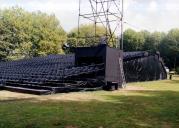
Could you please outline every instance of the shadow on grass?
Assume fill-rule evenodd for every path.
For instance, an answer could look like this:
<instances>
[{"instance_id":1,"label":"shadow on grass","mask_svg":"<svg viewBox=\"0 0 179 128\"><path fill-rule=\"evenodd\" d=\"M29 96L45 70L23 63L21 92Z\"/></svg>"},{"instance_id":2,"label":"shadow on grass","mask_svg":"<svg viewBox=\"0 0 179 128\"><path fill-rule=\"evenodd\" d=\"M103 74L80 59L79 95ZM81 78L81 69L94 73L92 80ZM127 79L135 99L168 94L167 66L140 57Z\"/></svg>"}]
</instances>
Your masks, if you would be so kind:
<instances>
[{"instance_id":1,"label":"shadow on grass","mask_svg":"<svg viewBox=\"0 0 179 128\"><path fill-rule=\"evenodd\" d=\"M136 91L135 92L140 94L135 96L136 95L126 96L125 95L119 96L115 96L107 95L106 97L115 103L119 103L126 107L126 109L125 111L129 113L129 117L132 117L130 121L134 120L136 121L132 123L136 124L134 123L140 124L141 119L142 120L145 121L141 124L146 124L146 126L148 126L152 127L159 124L166 124L175 126L175 124L178 128L179 124L179 92L169 91ZM146 120L149 123L145 123Z\"/></svg>"},{"instance_id":2,"label":"shadow on grass","mask_svg":"<svg viewBox=\"0 0 179 128\"><path fill-rule=\"evenodd\" d=\"M124 94L113 94L107 93L104 97L105 101L90 101L86 102L78 101L47 101L31 102L28 100L9 102L0 103L0 128L20 127L27 127L34 128L32 127L43 128L54 128L58 127L63 128L70 126L70 128L119 128L136 128L149 127L153 128L157 127L161 128L170 127L179 127L179 93L171 91L133 91L127 93L132 93L132 95Z\"/></svg>"},{"instance_id":3,"label":"shadow on grass","mask_svg":"<svg viewBox=\"0 0 179 128\"><path fill-rule=\"evenodd\" d=\"M6 97L6 99L0 100L0 103L6 103L7 101L7 103L11 102L24 101L32 101L37 99L35 98L21 98L17 99L19 98Z\"/></svg>"},{"instance_id":4,"label":"shadow on grass","mask_svg":"<svg viewBox=\"0 0 179 128\"><path fill-rule=\"evenodd\" d=\"M171 80L165 81L166 83L175 84L179 83L179 80L173 79L175 80Z\"/></svg>"}]
</instances>

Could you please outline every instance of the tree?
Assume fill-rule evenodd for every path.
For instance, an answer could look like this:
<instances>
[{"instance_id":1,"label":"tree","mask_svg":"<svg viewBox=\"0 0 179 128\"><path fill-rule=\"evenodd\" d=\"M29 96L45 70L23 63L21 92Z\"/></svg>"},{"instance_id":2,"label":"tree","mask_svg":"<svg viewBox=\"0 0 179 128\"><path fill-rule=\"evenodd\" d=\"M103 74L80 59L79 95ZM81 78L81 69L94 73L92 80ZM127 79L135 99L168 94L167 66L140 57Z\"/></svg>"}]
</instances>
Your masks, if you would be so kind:
<instances>
[{"instance_id":1,"label":"tree","mask_svg":"<svg viewBox=\"0 0 179 128\"><path fill-rule=\"evenodd\" d=\"M129 29L125 31L124 34L124 50L127 51L135 51L142 50L142 49L145 39L143 34L139 32L137 32L131 29Z\"/></svg>"},{"instance_id":2,"label":"tree","mask_svg":"<svg viewBox=\"0 0 179 128\"><path fill-rule=\"evenodd\" d=\"M92 46L96 45L100 42L100 38L106 36L106 29L102 26L97 26L96 29L96 37L95 39L95 34L94 25L92 24L84 24L79 27L79 37L80 37L78 40L78 28L76 28L72 29L72 30L68 35L67 43L71 46ZM109 42L109 45L113 47L113 46L116 45L111 42ZM115 39L115 35L113 35L112 39Z\"/></svg>"},{"instance_id":3,"label":"tree","mask_svg":"<svg viewBox=\"0 0 179 128\"><path fill-rule=\"evenodd\" d=\"M178 64L179 66L179 29L173 29L171 30L170 30L168 34L166 36L162 41L159 47L161 55L162 55L165 61L170 68L176 68L177 66Z\"/></svg>"},{"instance_id":4,"label":"tree","mask_svg":"<svg viewBox=\"0 0 179 128\"><path fill-rule=\"evenodd\" d=\"M5 59L12 50L13 49L14 49L16 45L17 47L18 42L16 36L17 29L15 28L11 22L7 21L5 17L4 18L4 14L0 9L0 60L1 60Z\"/></svg>"},{"instance_id":5,"label":"tree","mask_svg":"<svg viewBox=\"0 0 179 128\"><path fill-rule=\"evenodd\" d=\"M12 56L24 57L28 57L37 56L41 55L42 51L45 55L52 53L62 53L62 46L64 43L66 39L66 34L62 27L61 27L59 22L55 15L48 15L44 13L40 12L35 12L31 13L17 7L13 7L13 8L2 10L0 12L0 43L5 45L1 45L0 52L0 58L2 59L7 57L8 58L17 58ZM45 44L49 43L49 47L52 49L50 53L47 49L42 48L42 42L46 42Z\"/></svg>"},{"instance_id":6,"label":"tree","mask_svg":"<svg viewBox=\"0 0 179 128\"><path fill-rule=\"evenodd\" d=\"M145 41L143 46L143 50L158 51L159 49L160 44L164 37L165 37L165 33L157 32L153 32L155 33L148 33L145 37Z\"/></svg>"}]
</instances>

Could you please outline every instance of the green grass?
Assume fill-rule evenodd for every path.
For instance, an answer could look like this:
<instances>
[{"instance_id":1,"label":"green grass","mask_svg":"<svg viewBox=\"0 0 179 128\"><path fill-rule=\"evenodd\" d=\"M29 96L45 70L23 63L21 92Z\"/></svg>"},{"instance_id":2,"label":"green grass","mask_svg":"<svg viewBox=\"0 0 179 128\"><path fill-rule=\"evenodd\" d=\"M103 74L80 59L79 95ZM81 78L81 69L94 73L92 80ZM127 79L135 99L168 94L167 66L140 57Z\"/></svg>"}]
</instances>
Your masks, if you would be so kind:
<instances>
[{"instance_id":1,"label":"green grass","mask_svg":"<svg viewBox=\"0 0 179 128\"><path fill-rule=\"evenodd\" d=\"M160 91L164 90L162 91L179 91L179 75L178 77L177 75L173 77L173 80L156 81L150 82L133 83L129 84L130 85L136 86L143 87L147 89L152 89Z\"/></svg>"},{"instance_id":2,"label":"green grass","mask_svg":"<svg viewBox=\"0 0 179 128\"><path fill-rule=\"evenodd\" d=\"M87 101L79 100L72 101L68 100L45 100L45 101L36 99L16 100L0 100L0 128L178 128L179 126L179 76L175 76L175 80L169 81L170 80L153 82L134 83L130 83L129 86L143 88L142 90L127 90L112 92L99 91L97 92L86 92L80 94L88 96L98 97L93 100L85 100ZM56 95L60 96L61 94Z\"/></svg>"}]
</instances>

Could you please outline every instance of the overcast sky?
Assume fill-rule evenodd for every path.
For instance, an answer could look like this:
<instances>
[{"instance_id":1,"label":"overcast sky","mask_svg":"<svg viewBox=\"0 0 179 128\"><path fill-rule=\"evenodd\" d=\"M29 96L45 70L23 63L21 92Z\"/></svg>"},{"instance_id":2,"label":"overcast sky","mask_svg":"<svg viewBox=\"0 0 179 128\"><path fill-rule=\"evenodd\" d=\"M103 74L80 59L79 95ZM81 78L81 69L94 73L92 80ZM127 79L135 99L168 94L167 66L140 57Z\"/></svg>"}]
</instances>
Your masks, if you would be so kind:
<instances>
[{"instance_id":1,"label":"overcast sky","mask_svg":"<svg viewBox=\"0 0 179 128\"><path fill-rule=\"evenodd\" d=\"M130 26L126 24L125 25L125 29L130 27L131 28L138 30L145 29L151 31L167 31L172 28L179 28L179 0L124 0L125 14L125 21L126 21L131 24ZM78 0L0 0L0 9L6 8L14 6L18 6L23 8L29 11L34 11L39 10L43 12L45 12L49 14L54 13L59 19L62 25L66 31L71 31L69 30L77 26L78 12ZM87 0L82 0L85 1L89 1Z\"/></svg>"}]
</instances>

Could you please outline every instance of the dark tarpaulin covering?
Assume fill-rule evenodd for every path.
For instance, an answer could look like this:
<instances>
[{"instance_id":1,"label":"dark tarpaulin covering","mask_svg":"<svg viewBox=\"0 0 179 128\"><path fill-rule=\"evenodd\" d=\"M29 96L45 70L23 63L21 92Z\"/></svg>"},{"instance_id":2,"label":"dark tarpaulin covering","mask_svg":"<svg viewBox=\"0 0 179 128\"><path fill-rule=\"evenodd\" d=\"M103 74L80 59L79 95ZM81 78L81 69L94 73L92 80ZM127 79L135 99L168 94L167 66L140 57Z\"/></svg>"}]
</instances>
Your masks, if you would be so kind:
<instances>
[{"instance_id":1,"label":"dark tarpaulin covering","mask_svg":"<svg viewBox=\"0 0 179 128\"><path fill-rule=\"evenodd\" d=\"M106 45L98 45L100 46L92 47L79 47L75 49L75 55L76 65L81 65L85 63L88 64L94 63L97 64L101 63L105 63L106 57Z\"/></svg>"},{"instance_id":2,"label":"dark tarpaulin covering","mask_svg":"<svg viewBox=\"0 0 179 128\"><path fill-rule=\"evenodd\" d=\"M110 81L120 83L121 86L123 82L121 73L120 64L122 67L122 60L121 63L119 59L123 60L122 59L122 51L121 51L117 49L107 47L106 62L106 70L105 74L106 73L105 75L106 81Z\"/></svg>"},{"instance_id":3,"label":"dark tarpaulin covering","mask_svg":"<svg viewBox=\"0 0 179 128\"><path fill-rule=\"evenodd\" d=\"M144 57L149 55L149 53L145 51L138 51L134 52L125 52L123 53L123 57L124 61L129 60L133 60L139 58Z\"/></svg>"},{"instance_id":4,"label":"dark tarpaulin covering","mask_svg":"<svg viewBox=\"0 0 179 128\"><path fill-rule=\"evenodd\" d=\"M125 77L127 82L147 81L160 80L166 79L167 78L167 74L165 68L164 69L164 64L159 54L159 53L140 52L125 52L123 58L124 56L124 67Z\"/></svg>"},{"instance_id":5,"label":"dark tarpaulin covering","mask_svg":"<svg viewBox=\"0 0 179 128\"><path fill-rule=\"evenodd\" d=\"M94 47L88 47L76 48L75 53L76 63L77 65L81 65L85 63L87 64L94 63L104 63L105 67L105 71L103 72L106 74L103 74L105 78L103 79L107 82L115 82L119 84L120 85L122 85L122 80L120 67L119 58L120 57L122 56L122 52L120 50L113 48L111 48L107 46L104 44Z\"/></svg>"}]
</instances>

